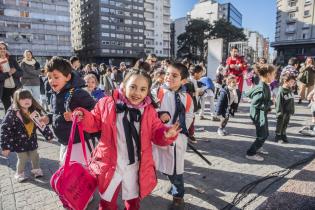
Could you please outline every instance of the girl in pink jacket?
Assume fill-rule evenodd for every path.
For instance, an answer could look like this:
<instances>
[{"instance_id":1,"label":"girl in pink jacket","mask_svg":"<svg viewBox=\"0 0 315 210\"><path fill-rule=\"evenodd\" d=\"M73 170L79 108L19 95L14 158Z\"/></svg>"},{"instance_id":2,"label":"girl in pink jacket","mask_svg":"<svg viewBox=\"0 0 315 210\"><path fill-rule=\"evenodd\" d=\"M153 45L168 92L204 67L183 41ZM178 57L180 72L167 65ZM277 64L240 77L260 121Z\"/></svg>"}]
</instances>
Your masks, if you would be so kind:
<instances>
[{"instance_id":1,"label":"girl in pink jacket","mask_svg":"<svg viewBox=\"0 0 315 210\"><path fill-rule=\"evenodd\" d=\"M116 202L120 190L122 190L122 199L125 200L125 205L127 210L136 210L140 208L140 200L152 192L156 185L157 181L155 166L152 155L152 143L162 146L166 146L172 143L176 138L180 131L178 122L171 127L166 127L160 120L155 110L155 106L150 96L151 80L150 76L142 70L132 70L125 78L123 82L122 89L114 91L112 96L102 98L96 105L94 109L90 112L82 108L77 109L75 113L81 119L84 130L91 133L101 131L101 139L99 144L93 153L90 169L96 175L101 199L99 209L105 210L109 209L114 210L119 209Z\"/></svg>"}]
</instances>

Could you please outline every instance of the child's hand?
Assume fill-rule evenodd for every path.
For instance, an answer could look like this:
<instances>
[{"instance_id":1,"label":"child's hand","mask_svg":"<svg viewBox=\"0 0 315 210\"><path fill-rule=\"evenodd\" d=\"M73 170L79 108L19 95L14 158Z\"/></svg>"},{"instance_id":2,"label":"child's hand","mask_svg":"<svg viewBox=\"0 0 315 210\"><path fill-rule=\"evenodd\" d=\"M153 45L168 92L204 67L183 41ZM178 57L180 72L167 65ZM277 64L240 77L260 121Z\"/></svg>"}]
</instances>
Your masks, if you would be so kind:
<instances>
[{"instance_id":1,"label":"child's hand","mask_svg":"<svg viewBox=\"0 0 315 210\"><path fill-rule=\"evenodd\" d=\"M166 132L164 132L165 139L166 138L170 138L174 137L180 133L182 129L181 130L179 122L177 122Z\"/></svg>"},{"instance_id":2,"label":"child's hand","mask_svg":"<svg viewBox=\"0 0 315 210\"><path fill-rule=\"evenodd\" d=\"M64 112L64 114L63 115L66 121L72 121L72 112Z\"/></svg>"},{"instance_id":3,"label":"child's hand","mask_svg":"<svg viewBox=\"0 0 315 210\"><path fill-rule=\"evenodd\" d=\"M8 157L10 152L10 150L3 150L2 153L3 156Z\"/></svg>"},{"instance_id":4,"label":"child's hand","mask_svg":"<svg viewBox=\"0 0 315 210\"><path fill-rule=\"evenodd\" d=\"M78 118L77 117L78 120L76 121L81 122L83 120L84 116L82 111L78 110L73 112L73 116L77 116Z\"/></svg>"},{"instance_id":5,"label":"child's hand","mask_svg":"<svg viewBox=\"0 0 315 210\"><path fill-rule=\"evenodd\" d=\"M168 113L164 113L160 116L160 120L164 123L165 123L169 122L170 118L169 114Z\"/></svg>"},{"instance_id":6,"label":"child's hand","mask_svg":"<svg viewBox=\"0 0 315 210\"><path fill-rule=\"evenodd\" d=\"M43 117L39 117L39 121L42 125L43 124L47 125L49 122L49 118L46 116L41 116Z\"/></svg>"}]
</instances>

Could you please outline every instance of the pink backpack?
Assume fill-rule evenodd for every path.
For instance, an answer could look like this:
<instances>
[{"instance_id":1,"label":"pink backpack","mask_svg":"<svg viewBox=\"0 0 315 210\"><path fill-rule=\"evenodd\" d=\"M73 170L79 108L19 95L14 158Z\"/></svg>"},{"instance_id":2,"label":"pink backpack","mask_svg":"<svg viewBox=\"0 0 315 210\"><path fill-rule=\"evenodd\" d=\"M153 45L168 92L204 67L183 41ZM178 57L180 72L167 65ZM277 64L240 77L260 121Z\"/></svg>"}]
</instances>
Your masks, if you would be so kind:
<instances>
[{"instance_id":1,"label":"pink backpack","mask_svg":"<svg viewBox=\"0 0 315 210\"><path fill-rule=\"evenodd\" d=\"M74 117L67 150L66 157L64 165L55 172L52 176L50 182L52 188L58 195L61 201L66 208L73 210L84 210L87 206L89 202L92 198L97 186L97 182L96 177L94 177L87 167L88 165L86 154L86 150L83 131L81 124L77 122L77 117ZM70 161L71 154L75 131L76 125L78 128L81 142L86 166L82 165L82 164L75 161Z\"/></svg>"}]
</instances>

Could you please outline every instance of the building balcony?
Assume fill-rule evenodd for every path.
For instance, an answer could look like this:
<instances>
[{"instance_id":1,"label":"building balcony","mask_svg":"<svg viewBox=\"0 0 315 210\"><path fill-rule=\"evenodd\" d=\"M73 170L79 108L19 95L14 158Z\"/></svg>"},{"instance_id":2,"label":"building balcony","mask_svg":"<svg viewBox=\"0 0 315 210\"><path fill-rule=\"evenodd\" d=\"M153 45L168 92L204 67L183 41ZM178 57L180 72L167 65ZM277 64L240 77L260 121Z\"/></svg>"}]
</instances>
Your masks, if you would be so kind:
<instances>
[{"instance_id":1,"label":"building balcony","mask_svg":"<svg viewBox=\"0 0 315 210\"><path fill-rule=\"evenodd\" d=\"M298 11L298 7L296 6L292 7L290 7L287 11L288 13L293 12L294 12Z\"/></svg>"},{"instance_id":2,"label":"building balcony","mask_svg":"<svg viewBox=\"0 0 315 210\"><path fill-rule=\"evenodd\" d=\"M296 29L291 29L287 28L285 31L286 34L292 34L296 33Z\"/></svg>"},{"instance_id":3,"label":"building balcony","mask_svg":"<svg viewBox=\"0 0 315 210\"><path fill-rule=\"evenodd\" d=\"M288 18L286 21L286 23L294 23L298 20L295 18Z\"/></svg>"},{"instance_id":4,"label":"building balcony","mask_svg":"<svg viewBox=\"0 0 315 210\"><path fill-rule=\"evenodd\" d=\"M273 47L277 47L289 45L300 45L309 44L313 44L315 43L315 39L314 38L304 39L287 40L283 40L277 39L279 37L276 37L276 41L271 43L270 46Z\"/></svg>"}]
</instances>

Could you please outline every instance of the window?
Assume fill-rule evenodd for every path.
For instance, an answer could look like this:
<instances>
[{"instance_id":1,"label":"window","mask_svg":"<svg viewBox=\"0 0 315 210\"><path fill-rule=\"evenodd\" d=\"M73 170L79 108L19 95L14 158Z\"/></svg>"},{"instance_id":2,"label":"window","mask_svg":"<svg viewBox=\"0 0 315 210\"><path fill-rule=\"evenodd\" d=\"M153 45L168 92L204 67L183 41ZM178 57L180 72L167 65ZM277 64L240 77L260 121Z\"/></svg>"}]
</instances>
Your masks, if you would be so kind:
<instances>
[{"instance_id":1,"label":"window","mask_svg":"<svg viewBox=\"0 0 315 210\"><path fill-rule=\"evenodd\" d=\"M0 9L0 16L4 16L4 9Z\"/></svg>"},{"instance_id":2,"label":"window","mask_svg":"<svg viewBox=\"0 0 315 210\"><path fill-rule=\"evenodd\" d=\"M295 17L295 12L292 12L288 14L290 19L296 18Z\"/></svg>"},{"instance_id":3,"label":"window","mask_svg":"<svg viewBox=\"0 0 315 210\"><path fill-rule=\"evenodd\" d=\"M289 6L292 7L296 6L296 2L297 4L296 0L289 0L288 3Z\"/></svg>"},{"instance_id":4,"label":"window","mask_svg":"<svg viewBox=\"0 0 315 210\"><path fill-rule=\"evenodd\" d=\"M30 29L31 28L31 24L25 23L20 23L20 28L23 29Z\"/></svg>"},{"instance_id":5,"label":"window","mask_svg":"<svg viewBox=\"0 0 315 210\"><path fill-rule=\"evenodd\" d=\"M6 0L5 3L5 4L12 5L16 5L16 0Z\"/></svg>"},{"instance_id":6,"label":"window","mask_svg":"<svg viewBox=\"0 0 315 210\"><path fill-rule=\"evenodd\" d=\"M102 33L102 36L107 37L109 37L109 33Z\"/></svg>"},{"instance_id":7,"label":"window","mask_svg":"<svg viewBox=\"0 0 315 210\"><path fill-rule=\"evenodd\" d=\"M310 10L305 10L304 13L304 17L310 16Z\"/></svg>"},{"instance_id":8,"label":"window","mask_svg":"<svg viewBox=\"0 0 315 210\"><path fill-rule=\"evenodd\" d=\"M29 1L27 0L20 0L19 3L20 6L29 7Z\"/></svg>"},{"instance_id":9,"label":"window","mask_svg":"<svg viewBox=\"0 0 315 210\"><path fill-rule=\"evenodd\" d=\"M6 22L7 26L7 27L12 28L18 28L18 23L16 22L12 22L8 21Z\"/></svg>"},{"instance_id":10,"label":"window","mask_svg":"<svg viewBox=\"0 0 315 210\"><path fill-rule=\"evenodd\" d=\"M29 12L25 11L21 11L20 13L20 17L29 17Z\"/></svg>"}]
</instances>

